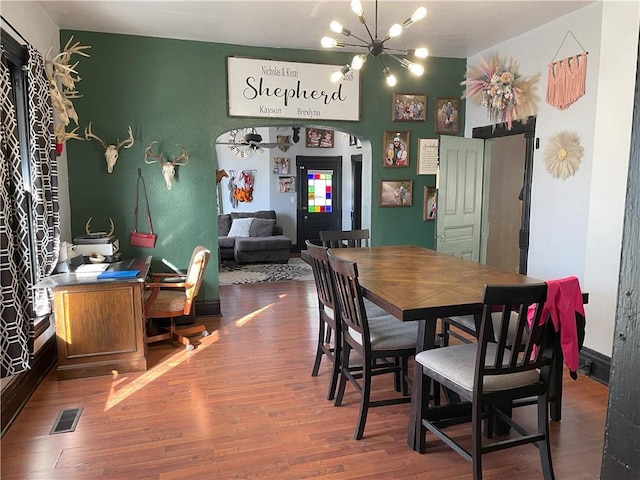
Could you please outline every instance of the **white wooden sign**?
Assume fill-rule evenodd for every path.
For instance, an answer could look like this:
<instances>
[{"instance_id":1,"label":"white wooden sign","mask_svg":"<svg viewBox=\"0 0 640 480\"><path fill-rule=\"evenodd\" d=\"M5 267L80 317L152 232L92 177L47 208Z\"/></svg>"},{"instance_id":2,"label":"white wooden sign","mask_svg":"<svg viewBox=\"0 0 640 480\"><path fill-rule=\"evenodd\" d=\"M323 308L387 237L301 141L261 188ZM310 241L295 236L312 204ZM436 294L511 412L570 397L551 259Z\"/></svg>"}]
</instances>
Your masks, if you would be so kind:
<instances>
[{"instance_id":1,"label":"white wooden sign","mask_svg":"<svg viewBox=\"0 0 640 480\"><path fill-rule=\"evenodd\" d=\"M333 84L330 80L331 73L342 68L337 65L315 64L234 57L227 57L228 115L233 116L304 119L309 120L332 120L359 121L360 113L360 90L359 71L350 72L339 82Z\"/></svg>"},{"instance_id":2,"label":"white wooden sign","mask_svg":"<svg viewBox=\"0 0 640 480\"><path fill-rule=\"evenodd\" d=\"M418 166L417 174L422 175L437 174L438 164L438 139L419 139Z\"/></svg>"}]
</instances>

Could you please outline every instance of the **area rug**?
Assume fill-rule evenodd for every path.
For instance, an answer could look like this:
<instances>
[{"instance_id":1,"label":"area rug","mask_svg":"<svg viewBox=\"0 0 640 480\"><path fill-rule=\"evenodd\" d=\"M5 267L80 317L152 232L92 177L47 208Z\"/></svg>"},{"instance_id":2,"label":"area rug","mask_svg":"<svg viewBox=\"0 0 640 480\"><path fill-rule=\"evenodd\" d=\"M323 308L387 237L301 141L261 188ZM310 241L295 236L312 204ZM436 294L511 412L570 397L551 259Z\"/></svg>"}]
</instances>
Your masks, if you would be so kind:
<instances>
[{"instance_id":1,"label":"area rug","mask_svg":"<svg viewBox=\"0 0 640 480\"><path fill-rule=\"evenodd\" d=\"M265 282L274 282L298 280L313 280L313 273L310 265L299 258L291 258L288 264L253 264L237 265L235 262L223 261L220 267L219 276L219 285L230 285L245 284Z\"/></svg>"}]
</instances>

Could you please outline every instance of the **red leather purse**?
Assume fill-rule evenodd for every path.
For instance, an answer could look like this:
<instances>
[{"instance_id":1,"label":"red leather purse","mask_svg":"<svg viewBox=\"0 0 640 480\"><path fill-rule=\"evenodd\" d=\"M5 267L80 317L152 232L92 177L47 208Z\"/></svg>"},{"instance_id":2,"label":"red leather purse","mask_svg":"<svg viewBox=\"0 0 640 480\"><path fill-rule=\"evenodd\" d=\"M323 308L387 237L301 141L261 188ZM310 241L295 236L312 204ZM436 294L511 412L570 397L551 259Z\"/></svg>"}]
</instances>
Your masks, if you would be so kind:
<instances>
[{"instance_id":1,"label":"red leather purse","mask_svg":"<svg viewBox=\"0 0 640 480\"><path fill-rule=\"evenodd\" d=\"M148 248L154 248L157 239L157 235L153 233L152 221L151 218L149 204L146 191L146 186L140 170L138 168L138 175L136 191L136 201L134 213L134 230L130 234L130 246ZM149 231L148 233L140 232L137 231L138 227L138 213L139 201L138 203L140 182L141 180L146 204L146 209Z\"/></svg>"}]
</instances>

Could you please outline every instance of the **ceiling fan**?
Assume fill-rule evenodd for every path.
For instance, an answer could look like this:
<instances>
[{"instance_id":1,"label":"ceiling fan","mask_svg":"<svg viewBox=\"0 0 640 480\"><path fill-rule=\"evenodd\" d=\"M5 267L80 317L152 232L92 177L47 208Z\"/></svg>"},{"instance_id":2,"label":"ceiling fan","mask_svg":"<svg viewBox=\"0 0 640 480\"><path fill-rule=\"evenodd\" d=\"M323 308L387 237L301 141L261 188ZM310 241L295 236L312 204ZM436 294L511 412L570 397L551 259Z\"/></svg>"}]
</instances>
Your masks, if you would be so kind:
<instances>
[{"instance_id":1,"label":"ceiling fan","mask_svg":"<svg viewBox=\"0 0 640 480\"><path fill-rule=\"evenodd\" d=\"M284 151L292 144L288 143L279 143L263 142L262 136L253 128L245 128L229 131L229 140L226 142L216 142L216 145L227 145L235 155L245 159L255 153L262 153L264 148L268 149L277 147L281 147Z\"/></svg>"}]
</instances>

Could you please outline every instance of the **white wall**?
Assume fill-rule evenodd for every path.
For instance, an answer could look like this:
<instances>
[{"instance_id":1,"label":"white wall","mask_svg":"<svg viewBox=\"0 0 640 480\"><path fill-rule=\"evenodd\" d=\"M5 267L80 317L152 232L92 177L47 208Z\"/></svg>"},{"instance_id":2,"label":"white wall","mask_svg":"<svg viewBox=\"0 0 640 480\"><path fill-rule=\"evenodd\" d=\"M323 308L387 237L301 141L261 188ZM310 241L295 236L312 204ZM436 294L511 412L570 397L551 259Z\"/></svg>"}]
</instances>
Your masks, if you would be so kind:
<instances>
[{"instance_id":1,"label":"white wall","mask_svg":"<svg viewBox=\"0 0 640 480\"><path fill-rule=\"evenodd\" d=\"M469 59L468 64L477 65L480 56L489 59L495 52L504 58L513 57L519 62L521 76L541 75L537 90L540 97L535 134L540 140L540 149L535 151L532 189L531 228L528 275L542 279L550 279L573 275L579 277L583 290L588 291L586 346L607 356L611 355L617 291L625 191L628 163L640 16L638 2L606 1L598 2L504 43L499 44ZM572 32L584 48L589 52L585 95L567 109L561 111L546 103L547 67L550 62L581 52L581 48L571 35L562 43L568 31ZM582 163L576 175L563 180L552 177L544 167L543 151L550 137L561 130L569 130L577 133L584 148ZM471 137L472 128L489 124L485 109L467 101L465 135Z\"/></svg>"}]
</instances>

